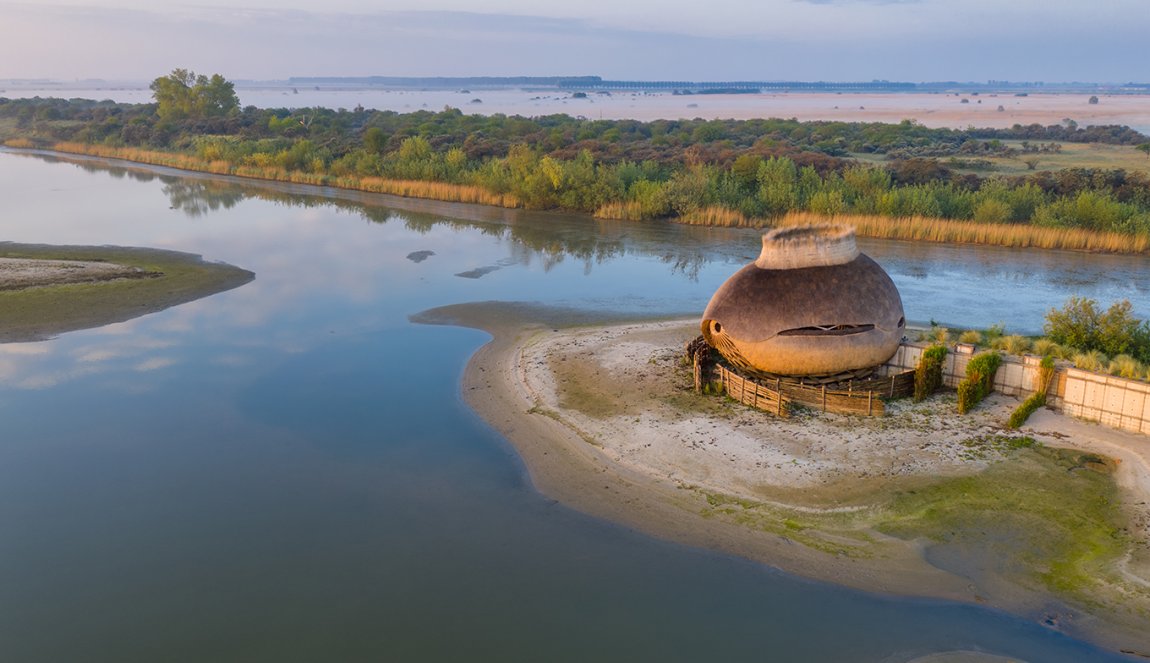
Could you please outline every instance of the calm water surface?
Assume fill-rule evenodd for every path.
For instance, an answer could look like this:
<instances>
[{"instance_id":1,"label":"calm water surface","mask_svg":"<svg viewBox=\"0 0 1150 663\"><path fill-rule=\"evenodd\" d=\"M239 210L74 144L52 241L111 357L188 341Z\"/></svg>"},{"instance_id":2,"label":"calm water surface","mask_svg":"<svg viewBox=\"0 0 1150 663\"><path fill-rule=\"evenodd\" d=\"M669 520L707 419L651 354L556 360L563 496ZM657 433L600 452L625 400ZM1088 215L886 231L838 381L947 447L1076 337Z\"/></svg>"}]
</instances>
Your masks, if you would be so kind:
<instances>
[{"instance_id":1,"label":"calm water surface","mask_svg":"<svg viewBox=\"0 0 1150 663\"><path fill-rule=\"evenodd\" d=\"M242 288L135 320L39 343L0 345L0 661L748 660L902 661L941 650L973 649L1037 661L1108 660L1109 655L1037 625L979 607L869 595L793 578L764 566L659 541L573 512L535 493L512 449L462 405L457 382L467 358L487 337L472 330L412 325L407 316L437 305L484 300L532 301L643 317L699 312L720 282L758 251L755 233L660 225L608 224L578 217L466 208L365 197L339 204L278 189L0 153L0 238L24 242L143 245L196 252L255 271L256 280ZM1148 271L1141 259L864 242L864 249L893 273L911 318L1037 330L1045 310L1078 293L1110 301L1127 297L1147 316ZM416 251L435 252L420 262L407 257Z\"/></svg>"}]
</instances>

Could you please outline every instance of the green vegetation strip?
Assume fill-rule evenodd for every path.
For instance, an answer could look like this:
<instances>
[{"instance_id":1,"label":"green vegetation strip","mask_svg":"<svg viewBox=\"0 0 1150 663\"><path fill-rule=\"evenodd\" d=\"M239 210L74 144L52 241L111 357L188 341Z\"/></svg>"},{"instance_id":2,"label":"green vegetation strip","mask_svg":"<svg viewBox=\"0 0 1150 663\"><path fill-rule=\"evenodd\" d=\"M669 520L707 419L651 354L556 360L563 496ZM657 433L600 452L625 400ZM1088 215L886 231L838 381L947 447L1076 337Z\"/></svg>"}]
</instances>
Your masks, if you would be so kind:
<instances>
[{"instance_id":1,"label":"green vegetation strip","mask_svg":"<svg viewBox=\"0 0 1150 663\"><path fill-rule=\"evenodd\" d=\"M0 292L0 342L21 342L43 340L68 331L97 327L130 319L237 287L253 280L253 273L230 265L206 262L196 255L178 252L143 248L31 245L0 243L0 258L106 262L136 268L155 276L148 278L119 279L92 283L53 285Z\"/></svg>"},{"instance_id":2,"label":"green vegetation strip","mask_svg":"<svg viewBox=\"0 0 1150 663\"><path fill-rule=\"evenodd\" d=\"M906 539L927 538L939 546L971 549L999 571L1081 601L1090 601L1090 590L1106 580L1107 569L1125 553L1131 543L1125 534L1118 492L1105 460L1094 455L1024 443L1030 439L993 436L982 441L981 448L1017 446L1009 461L996 463L978 475L944 480L923 488L895 495L876 529Z\"/></svg>"},{"instance_id":3,"label":"green vegetation strip","mask_svg":"<svg viewBox=\"0 0 1150 663\"><path fill-rule=\"evenodd\" d=\"M1118 582L1111 568L1130 548L1118 490L1111 474L1112 463L1101 457L1069 450L1044 447L1030 437L993 434L965 440L964 460L990 464L972 475L923 482L911 479L860 497L868 503L825 510L797 508L694 488L707 501L703 516L728 520L755 529L781 535L816 550L860 559L875 556L876 532L907 540L925 539L940 550L953 551L957 573L968 569L987 569L1026 586L1048 590L1069 599L1093 603L1092 589Z\"/></svg>"},{"instance_id":4,"label":"green vegetation strip","mask_svg":"<svg viewBox=\"0 0 1150 663\"><path fill-rule=\"evenodd\" d=\"M240 108L231 82L177 69L153 82L155 104L123 104L82 100L0 98L0 138L13 147L44 148L236 176L305 183L415 197L537 209L569 209L607 218L639 220L673 217L688 223L761 226L797 214L850 217L863 236L1145 253L1150 246L1150 141L1129 127L1020 126L1003 129L931 129L909 120L898 124L799 121L778 119L720 120L593 121L559 114L536 118L470 115L454 108L406 113L366 110ZM982 175L996 168L990 158L1026 164L1017 174ZM1039 161L1064 164L1058 171L1037 170ZM1102 148L1106 158L1090 156Z\"/></svg>"}]
</instances>

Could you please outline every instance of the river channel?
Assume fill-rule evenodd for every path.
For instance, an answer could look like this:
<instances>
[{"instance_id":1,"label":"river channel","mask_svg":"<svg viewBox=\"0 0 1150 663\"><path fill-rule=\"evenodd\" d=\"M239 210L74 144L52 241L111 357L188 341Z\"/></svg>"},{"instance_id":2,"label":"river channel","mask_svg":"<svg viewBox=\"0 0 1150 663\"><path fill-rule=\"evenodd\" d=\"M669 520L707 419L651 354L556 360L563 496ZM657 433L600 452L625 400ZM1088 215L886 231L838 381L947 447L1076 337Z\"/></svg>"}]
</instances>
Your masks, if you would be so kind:
<instances>
[{"instance_id":1,"label":"river channel","mask_svg":"<svg viewBox=\"0 0 1150 663\"><path fill-rule=\"evenodd\" d=\"M475 330L412 324L408 317L433 306L476 301L535 302L636 319L699 314L717 285L759 251L753 231L603 222L580 216L481 208L336 192L187 175L169 171L0 152L0 241L146 246L193 252L256 272L255 281L234 290L133 320L44 342L0 345L0 661L153 661L654 660L907 661L941 651L970 650L1034 661L1123 660L1037 624L977 606L867 594L796 578L759 564L662 541L576 513L534 491L513 449L463 405L458 381L467 359L487 338ZM1133 302L1136 314L1150 318L1150 271L1144 258L863 241L860 246L890 272L902 292L909 320L978 327L1002 322L1010 332L1038 331L1045 312L1073 295Z\"/></svg>"}]
</instances>

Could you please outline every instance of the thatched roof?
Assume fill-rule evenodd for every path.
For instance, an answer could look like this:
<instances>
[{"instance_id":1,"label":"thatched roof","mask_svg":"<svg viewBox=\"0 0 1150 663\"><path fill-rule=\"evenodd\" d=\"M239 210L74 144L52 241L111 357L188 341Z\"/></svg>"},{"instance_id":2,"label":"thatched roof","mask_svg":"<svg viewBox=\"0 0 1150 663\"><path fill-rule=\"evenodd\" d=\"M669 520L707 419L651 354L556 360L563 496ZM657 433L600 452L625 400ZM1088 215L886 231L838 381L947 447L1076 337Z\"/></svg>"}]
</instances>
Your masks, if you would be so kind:
<instances>
[{"instance_id":1,"label":"thatched roof","mask_svg":"<svg viewBox=\"0 0 1150 663\"><path fill-rule=\"evenodd\" d=\"M893 282L877 263L857 251L852 230L839 227L811 227L770 232L763 236L763 252L756 261L740 269L717 290L703 316L703 332L709 342L731 361L762 372L804 375L844 371L880 364L895 351L905 323L900 296Z\"/></svg>"}]
</instances>

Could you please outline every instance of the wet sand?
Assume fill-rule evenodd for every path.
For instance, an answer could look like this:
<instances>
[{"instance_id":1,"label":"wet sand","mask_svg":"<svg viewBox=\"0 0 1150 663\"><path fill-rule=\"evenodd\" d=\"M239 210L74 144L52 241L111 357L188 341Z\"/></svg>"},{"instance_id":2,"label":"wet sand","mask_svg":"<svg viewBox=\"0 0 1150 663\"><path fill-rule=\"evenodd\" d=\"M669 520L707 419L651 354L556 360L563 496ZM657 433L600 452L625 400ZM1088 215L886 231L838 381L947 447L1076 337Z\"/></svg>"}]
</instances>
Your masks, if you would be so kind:
<instances>
[{"instance_id":1,"label":"wet sand","mask_svg":"<svg viewBox=\"0 0 1150 663\"><path fill-rule=\"evenodd\" d=\"M822 531L764 527L740 509L740 504L834 522L836 515L868 510L868 500L922 480L967 474L994 460L971 461L961 440L998 430L1018 401L994 394L975 416L958 417L948 405L924 409L904 401L892 404L888 418L865 419L815 414L784 422L720 399L695 396L679 363L683 344L697 333L695 320L589 326L590 320L490 303L447 307L416 316L415 321L470 326L488 331L494 338L474 355L463 378L464 398L481 416L510 440L526 463L532 482L541 492L581 511L629 526L661 538L713 549L760 561L798 575L879 593L940 598L992 605L1119 649L1150 651L1150 639L1136 618L1089 613L995 571L993 559L964 566L929 556L927 541L909 541L849 527ZM1143 505L1131 522L1137 536L1150 541L1145 505L1150 495L1150 440L1041 412L1027 430L1045 445L1077 447L1118 459L1117 480L1135 504ZM1150 570L1144 555L1124 561L1128 581L1149 589ZM740 517L721 516L715 500L740 512ZM1146 602L1146 593L1130 601Z\"/></svg>"}]
</instances>

